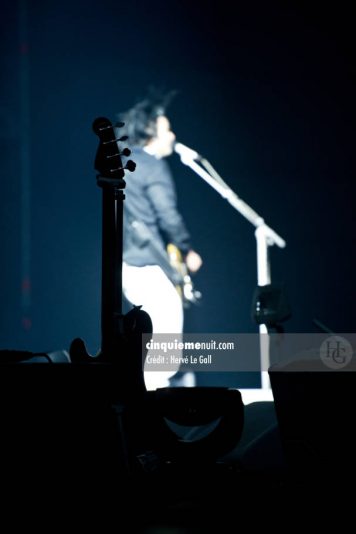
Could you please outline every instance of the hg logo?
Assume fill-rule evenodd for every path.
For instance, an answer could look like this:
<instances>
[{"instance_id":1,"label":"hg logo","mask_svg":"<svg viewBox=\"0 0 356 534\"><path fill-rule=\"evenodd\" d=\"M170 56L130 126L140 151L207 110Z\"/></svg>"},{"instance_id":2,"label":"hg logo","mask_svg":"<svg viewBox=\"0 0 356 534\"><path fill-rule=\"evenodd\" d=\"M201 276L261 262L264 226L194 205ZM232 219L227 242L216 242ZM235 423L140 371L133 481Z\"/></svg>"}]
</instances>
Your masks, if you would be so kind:
<instances>
[{"instance_id":1,"label":"hg logo","mask_svg":"<svg viewBox=\"0 0 356 534\"><path fill-rule=\"evenodd\" d=\"M352 359L353 351L352 347L348 340L340 336L332 336L324 340L320 348L320 357L324 364L330 368L335 369L339 369L344 367L348 365Z\"/></svg>"}]
</instances>

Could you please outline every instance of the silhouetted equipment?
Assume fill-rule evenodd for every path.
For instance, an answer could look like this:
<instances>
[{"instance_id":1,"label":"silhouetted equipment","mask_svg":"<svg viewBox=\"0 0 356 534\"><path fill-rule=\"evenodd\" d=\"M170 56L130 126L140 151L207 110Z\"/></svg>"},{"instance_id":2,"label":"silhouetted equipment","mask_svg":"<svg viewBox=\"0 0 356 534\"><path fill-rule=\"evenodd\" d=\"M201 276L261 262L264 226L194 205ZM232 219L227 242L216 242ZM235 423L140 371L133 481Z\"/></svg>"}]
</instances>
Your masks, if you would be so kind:
<instances>
[{"instance_id":1,"label":"silhouetted equipment","mask_svg":"<svg viewBox=\"0 0 356 534\"><path fill-rule=\"evenodd\" d=\"M154 391L148 392L146 408L150 414L149 419L152 424L151 434L153 447L165 460L183 462L203 462L215 460L233 449L238 443L242 433L244 418L244 409L240 392L234 389L213 387L191 388L165 388ZM191 432L186 432L184 436L179 436L175 430L175 427L179 432L179 427L190 427Z\"/></svg>"},{"instance_id":2,"label":"silhouetted equipment","mask_svg":"<svg viewBox=\"0 0 356 534\"><path fill-rule=\"evenodd\" d=\"M284 476L286 472L286 465L280 437L279 429L273 401L258 401L247 404L244 409L245 413L245 422L243 432L238 447L233 453L233 459L238 459L239 463L245 470L276 475ZM230 455L224 459L228 460Z\"/></svg>"},{"instance_id":3,"label":"silhouetted equipment","mask_svg":"<svg viewBox=\"0 0 356 534\"><path fill-rule=\"evenodd\" d=\"M275 327L287 319L291 316L291 312L285 289L283 284L268 284L263 286L257 286L253 297L252 310L252 314L253 318L257 324L264 324L268 327Z\"/></svg>"},{"instance_id":4,"label":"silhouetted equipment","mask_svg":"<svg viewBox=\"0 0 356 534\"><path fill-rule=\"evenodd\" d=\"M2 484L6 491L6 496L21 508L24 503L37 503L39 498L44 506L47 501L54 503L64 493L68 502L76 502L78 496L87 501L93 498L93 493L98 486L101 494L96 497L97 503L106 501L112 495L117 495L120 481L127 471L123 461L122 442L117 422L117 415L113 407L116 387L116 381L108 364L94 364L51 363L44 359L41 363L28 360L23 363L0 363L0 418L1 422L0 465Z\"/></svg>"},{"instance_id":5,"label":"silhouetted equipment","mask_svg":"<svg viewBox=\"0 0 356 534\"><path fill-rule=\"evenodd\" d=\"M281 438L288 463L293 474L303 479L316 478L320 475L342 477L356 471L356 436L354 426L356 403L356 370L336 370L328 369L320 360L320 371L316 370L316 362L297 362L304 367L300 372L290 363L283 365L279 364L271 367L269 372ZM308 372L308 364L312 366Z\"/></svg>"},{"instance_id":6,"label":"silhouetted equipment","mask_svg":"<svg viewBox=\"0 0 356 534\"><path fill-rule=\"evenodd\" d=\"M0 364L29 363L70 363L70 358L68 352L64 350L55 351L47 352L34 352L22 350L5 350L0 350Z\"/></svg>"}]
</instances>

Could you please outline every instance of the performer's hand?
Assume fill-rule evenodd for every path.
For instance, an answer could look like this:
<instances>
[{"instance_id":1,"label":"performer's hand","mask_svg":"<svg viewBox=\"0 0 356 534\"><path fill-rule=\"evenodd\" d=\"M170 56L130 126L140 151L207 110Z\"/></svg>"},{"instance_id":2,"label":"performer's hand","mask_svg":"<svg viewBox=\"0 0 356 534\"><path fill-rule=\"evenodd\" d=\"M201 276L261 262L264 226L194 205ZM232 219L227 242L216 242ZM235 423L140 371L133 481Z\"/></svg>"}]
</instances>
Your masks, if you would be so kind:
<instances>
[{"instance_id":1,"label":"performer's hand","mask_svg":"<svg viewBox=\"0 0 356 534\"><path fill-rule=\"evenodd\" d=\"M202 264L202 259L199 254L192 250L190 250L187 255L185 259L186 264L188 268L191 272L195 272L199 270Z\"/></svg>"}]
</instances>

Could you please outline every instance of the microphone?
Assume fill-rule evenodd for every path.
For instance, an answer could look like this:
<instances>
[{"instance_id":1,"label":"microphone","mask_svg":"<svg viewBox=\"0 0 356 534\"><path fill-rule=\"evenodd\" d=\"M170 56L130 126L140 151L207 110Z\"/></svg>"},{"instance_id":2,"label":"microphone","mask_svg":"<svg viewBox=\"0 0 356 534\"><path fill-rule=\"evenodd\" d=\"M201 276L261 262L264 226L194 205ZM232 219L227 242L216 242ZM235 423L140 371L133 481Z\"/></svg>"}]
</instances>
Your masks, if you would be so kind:
<instances>
[{"instance_id":1,"label":"microphone","mask_svg":"<svg viewBox=\"0 0 356 534\"><path fill-rule=\"evenodd\" d=\"M195 151L183 144L178 142L176 142L174 146L174 151L180 156L182 163L188 163L196 160L200 160L201 156Z\"/></svg>"}]
</instances>

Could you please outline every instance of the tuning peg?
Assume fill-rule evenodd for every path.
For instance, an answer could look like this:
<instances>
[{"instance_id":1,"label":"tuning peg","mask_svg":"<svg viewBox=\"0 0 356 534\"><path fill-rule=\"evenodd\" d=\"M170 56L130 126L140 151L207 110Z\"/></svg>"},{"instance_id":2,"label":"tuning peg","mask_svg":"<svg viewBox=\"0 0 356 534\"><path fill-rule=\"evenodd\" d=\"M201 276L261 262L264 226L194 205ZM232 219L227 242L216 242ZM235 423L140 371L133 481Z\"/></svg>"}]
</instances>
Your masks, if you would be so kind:
<instances>
[{"instance_id":1,"label":"tuning peg","mask_svg":"<svg viewBox=\"0 0 356 534\"><path fill-rule=\"evenodd\" d=\"M102 117L98 117L100 118L95 119L92 126L95 133L100 136L100 133L105 129L111 127L111 123L108 118Z\"/></svg>"},{"instance_id":2,"label":"tuning peg","mask_svg":"<svg viewBox=\"0 0 356 534\"><path fill-rule=\"evenodd\" d=\"M126 169L131 172L133 172L134 171L136 167L136 163L135 163L131 160L127 161L127 162L124 168L125 169Z\"/></svg>"},{"instance_id":3,"label":"tuning peg","mask_svg":"<svg viewBox=\"0 0 356 534\"><path fill-rule=\"evenodd\" d=\"M126 135L123 136L115 140L121 142L123 141L126 141L128 138L128 136Z\"/></svg>"},{"instance_id":4,"label":"tuning peg","mask_svg":"<svg viewBox=\"0 0 356 534\"><path fill-rule=\"evenodd\" d=\"M115 158L119 156L123 156L127 157L131 155L131 150L127 148L126 148L119 153L114 154L105 156L107 160L108 159Z\"/></svg>"},{"instance_id":5,"label":"tuning peg","mask_svg":"<svg viewBox=\"0 0 356 534\"><path fill-rule=\"evenodd\" d=\"M124 126L126 124L123 122L119 122L121 121L115 123L115 127L120 128Z\"/></svg>"}]
</instances>

